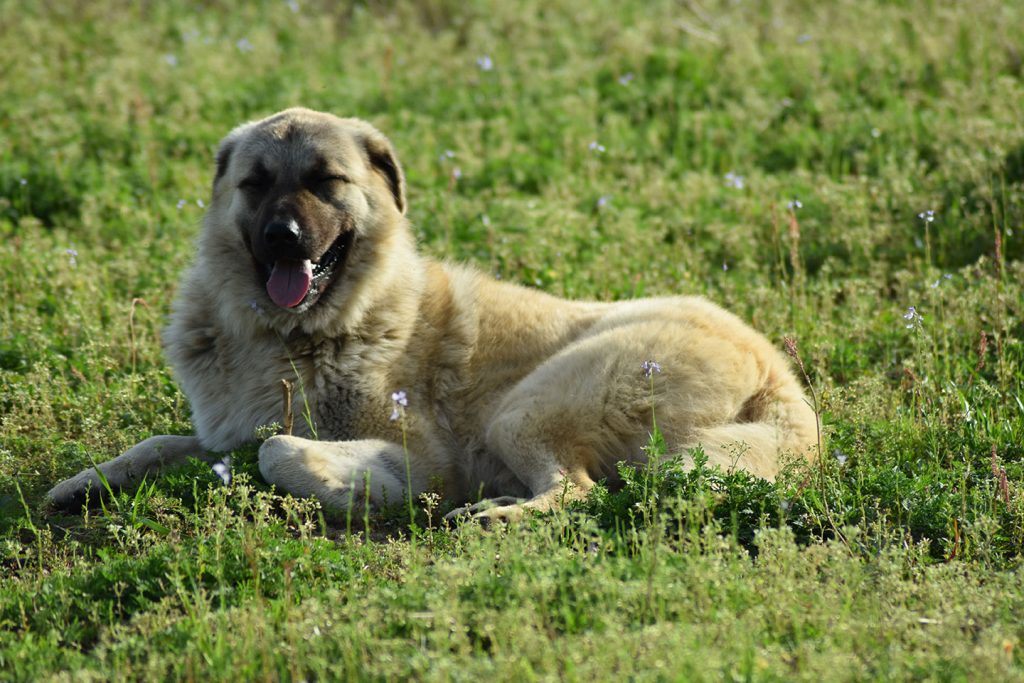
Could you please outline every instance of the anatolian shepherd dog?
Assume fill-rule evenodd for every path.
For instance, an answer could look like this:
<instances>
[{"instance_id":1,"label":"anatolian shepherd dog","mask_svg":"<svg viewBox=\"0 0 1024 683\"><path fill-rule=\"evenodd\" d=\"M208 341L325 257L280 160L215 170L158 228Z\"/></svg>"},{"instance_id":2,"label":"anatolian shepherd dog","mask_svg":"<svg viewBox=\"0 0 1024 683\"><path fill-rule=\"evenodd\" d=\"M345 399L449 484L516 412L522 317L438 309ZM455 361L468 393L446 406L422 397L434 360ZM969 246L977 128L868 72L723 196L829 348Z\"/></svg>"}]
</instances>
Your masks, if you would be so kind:
<instances>
[{"instance_id":1,"label":"anatolian shepherd dog","mask_svg":"<svg viewBox=\"0 0 1024 683\"><path fill-rule=\"evenodd\" d=\"M343 509L362 499L368 476L371 502L397 501L435 488L483 520L519 518L525 510L545 511L584 494L602 477L615 481L617 461L643 461L654 416L672 454L701 445L712 463L771 479L778 473L782 454L811 459L816 441L816 418L785 356L737 317L696 296L604 303L565 301L535 290L493 280L473 269L419 256L407 218L405 178L389 140L367 122L296 108L235 128L219 145L212 196L193 265L184 277L163 340L170 363L191 405L195 436L153 436L99 467L113 487L130 486L163 467L254 442L257 427L282 421L282 378L296 382L297 403L307 405L311 420L296 420L296 434L270 437L259 449L259 468L266 481L298 497L317 496L328 508ZM100 490L100 480L92 467L49 491L52 502L66 506Z\"/></svg>"}]
</instances>

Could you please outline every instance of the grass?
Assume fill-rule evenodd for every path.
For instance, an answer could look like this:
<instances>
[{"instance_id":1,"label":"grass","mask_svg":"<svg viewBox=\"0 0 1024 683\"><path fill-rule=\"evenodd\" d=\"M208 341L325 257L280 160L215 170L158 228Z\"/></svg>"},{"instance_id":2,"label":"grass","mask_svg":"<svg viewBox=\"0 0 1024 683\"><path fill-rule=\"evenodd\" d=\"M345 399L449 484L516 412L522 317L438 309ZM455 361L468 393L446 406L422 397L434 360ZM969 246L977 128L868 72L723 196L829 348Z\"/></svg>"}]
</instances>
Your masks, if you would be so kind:
<instances>
[{"instance_id":1,"label":"grass","mask_svg":"<svg viewBox=\"0 0 1024 683\"><path fill-rule=\"evenodd\" d=\"M250 4L0 3L5 98L0 101L0 655L4 679L277 679L571 680L1022 679L1024 496L1024 94L1021 45L1024 11L1014 2L704 2L328 3L299 1ZM598 490L582 505L508 529L438 528L438 501L421 500L412 526L406 506L334 520L312 502L280 497L260 481L252 448L234 454L235 480L229 487L199 463L116 497L99 510L58 516L41 504L50 485L155 433L189 433L189 409L161 357L159 331L192 246L212 176L214 145L235 123L296 104L367 118L392 137L408 174L412 220L423 250L564 296L606 300L681 292L702 294L741 315L778 342L795 339L822 417L824 454L819 466L768 484L739 474L667 464L633 471L621 491Z\"/></svg>"}]
</instances>

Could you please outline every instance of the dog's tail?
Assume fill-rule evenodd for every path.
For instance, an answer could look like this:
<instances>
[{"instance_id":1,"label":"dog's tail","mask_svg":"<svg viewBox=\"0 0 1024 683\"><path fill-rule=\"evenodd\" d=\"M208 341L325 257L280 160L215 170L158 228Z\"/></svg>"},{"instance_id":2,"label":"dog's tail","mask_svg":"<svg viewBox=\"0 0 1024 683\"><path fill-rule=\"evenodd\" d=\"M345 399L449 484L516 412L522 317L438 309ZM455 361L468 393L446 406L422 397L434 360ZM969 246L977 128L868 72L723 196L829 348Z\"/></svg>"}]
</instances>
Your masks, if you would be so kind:
<instances>
[{"instance_id":1,"label":"dog's tail","mask_svg":"<svg viewBox=\"0 0 1024 683\"><path fill-rule=\"evenodd\" d=\"M717 464L726 470L741 469L769 480L774 480L787 459L813 461L818 457L820 444L820 427L817 414L793 375L784 368L769 374L760 390L747 399L734 421L724 424L698 430L694 439L683 448L702 447L710 464Z\"/></svg>"}]
</instances>

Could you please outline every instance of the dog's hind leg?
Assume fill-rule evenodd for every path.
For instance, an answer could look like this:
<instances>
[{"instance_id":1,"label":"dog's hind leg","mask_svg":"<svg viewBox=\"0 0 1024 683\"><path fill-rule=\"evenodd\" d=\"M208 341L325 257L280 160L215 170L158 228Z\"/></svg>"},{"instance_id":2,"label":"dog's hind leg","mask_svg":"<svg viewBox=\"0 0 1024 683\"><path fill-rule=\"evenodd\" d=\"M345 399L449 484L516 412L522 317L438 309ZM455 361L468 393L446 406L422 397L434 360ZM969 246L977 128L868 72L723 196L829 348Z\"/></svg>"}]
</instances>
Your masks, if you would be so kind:
<instances>
[{"instance_id":1,"label":"dog's hind leg","mask_svg":"<svg viewBox=\"0 0 1024 683\"><path fill-rule=\"evenodd\" d=\"M190 456L209 460L209 455L195 436L162 435L148 438L114 459L86 469L52 488L46 496L49 503L55 507L67 509L82 505L88 498L96 502L107 493L103 477L113 491L141 483L143 479L157 474L163 469L186 463Z\"/></svg>"},{"instance_id":2,"label":"dog's hind leg","mask_svg":"<svg viewBox=\"0 0 1024 683\"><path fill-rule=\"evenodd\" d=\"M371 503L401 502L408 493L406 481L407 455L401 445L376 439L335 442L315 441L293 436L280 435L268 439L261 447L259 453L259 469L266 481L297 497L315 496L329 508L336 510L348 510L354 503L363 502L368 490ZM424 487L415 485L415 476L412 494L417 496Z\"/></svg>"},{"instance_id":3,"label":"dog's hind leg","mask_svg":"<svg viewBox=\"0 0 1024 683\"><path fill-rule=\"evenodd\" d=\"M573 345L547 361L522 380L504 397L487 427L485 437L487 453L501 460L533 496L524 501L510 503L506 498L485 501L453 513L470 513L483 522L493 519L514 520L528 511L545 512L585 497L597 480L616 476L615 462L642 457L647 428L651 425L647 383L640 371L640 360L623 359L608 351L616 348L614 335L597 335ZM632 375L630 383L619 379L628 371ZM638 359L646 357L641 349L634 355Z\"/></svg>"},{"instance_id":4,"label":"dog's hind leg","mask_svg":"<svg viewBox=\"0 0 1024 683\"><path fill-rule=\"evenodd\" d=\"M521 518L526 511L545 512L564 507L567 503L583 499L594 485L593 472L599 469L597 458L587 445L574 438L574 434L560 425L561 419L557 414L538 418L529 412L512 411L503 415L492 423L487 435L489 451L500 458L533 496L527 499L505 495L486 499L474 504L455 509L445 516L450 520L470 514L486 527L491 520L512 521ZM558 436L550 439L548 427L558 430Z\"/></svg>"},{"instance_id":5,"label":"dog's hind leg","mask_svg":"<svg viewBox=\"0 0 1024 683\"><path fill-rule=\"evenodd\" d=\"M614 462L632 450L640 450L639 443L632 449L616 428L628 420L602 405L600 401L577 400L581 393L569 377L556 373L550 381L559 391L538 389L534 382L524 382L507 396L499 411L488 427L485 438L488 452L502 461L533 496L525 500L502 496L453 511L449 517L470 514L485 524L494 519L508 521L520 518L527 511L546 512L585 497L597 479L614 474Z\"/></svg>"}]
</instances>

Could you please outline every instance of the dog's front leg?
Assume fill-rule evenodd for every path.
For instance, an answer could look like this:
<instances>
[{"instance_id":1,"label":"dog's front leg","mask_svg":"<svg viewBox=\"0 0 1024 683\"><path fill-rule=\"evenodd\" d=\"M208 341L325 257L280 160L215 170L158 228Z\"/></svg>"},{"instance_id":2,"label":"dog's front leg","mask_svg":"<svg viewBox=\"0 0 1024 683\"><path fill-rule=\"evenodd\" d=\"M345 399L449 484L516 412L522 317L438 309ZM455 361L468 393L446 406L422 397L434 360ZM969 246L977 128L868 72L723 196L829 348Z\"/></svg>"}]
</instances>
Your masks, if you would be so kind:
<instances>
[{"instance_id":1,"label":"dog's front leg","mask_svg":"<svg viewBox=\"0 0 1024 683\"><path fill-rule=\"evenodd\" d=\"M48 501L55 507L69 509L85 503L87 496L97 501L107 492L99 473L105 478L112 489L116 490L140 483L143 479L157 474L164 468L183 464L191 457L206 459L210 457L195 436L160 435L148 438L114 459L86 469L53 487L47 494Z\"/></svg>"},{"instance_id":2,"label":"dog's front leg","mask_svg":"<svg viewBox=\"0 0 1024 683\"><path fill-rule=\"evenodd\" d=\"M401 502L408 495L407 476L409 469L408 457L401 445L386 441L373 439L336 442L316 441L298 437L281 435L270 438L261 447L259 453L259 469L265 480L284 491L301 498L315 496L329 508L336 510L346 510L356 503L365 501L367 492L373 504ZM411 494L418 495L424 487L418 486L414 475Z\"/></svg>"}]
</instances>

